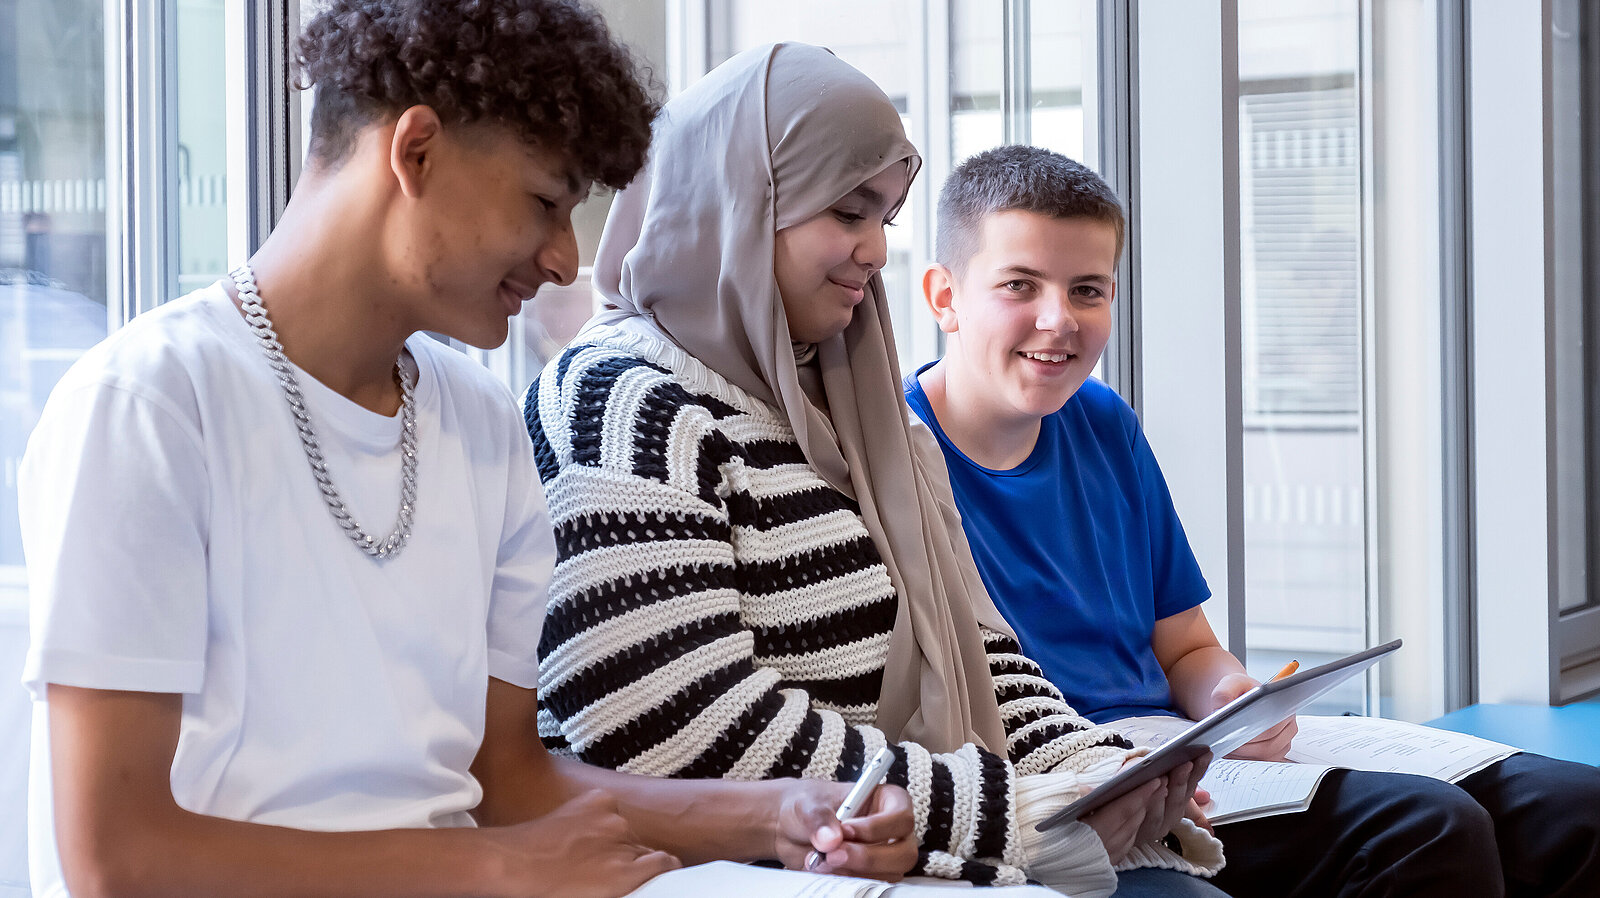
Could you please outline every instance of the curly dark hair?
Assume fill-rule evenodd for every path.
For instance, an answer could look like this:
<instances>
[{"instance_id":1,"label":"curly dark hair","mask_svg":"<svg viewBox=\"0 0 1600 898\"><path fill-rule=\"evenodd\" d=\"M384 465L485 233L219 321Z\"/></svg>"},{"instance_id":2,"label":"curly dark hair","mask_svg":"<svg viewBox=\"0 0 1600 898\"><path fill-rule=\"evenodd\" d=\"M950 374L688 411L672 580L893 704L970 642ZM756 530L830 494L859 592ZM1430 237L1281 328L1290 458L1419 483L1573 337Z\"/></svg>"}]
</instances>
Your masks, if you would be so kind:
<instances>
[{"instance_id":1,"label":"curly dark hair","mask_svg":"<svg viewBox=\"0 0 1600 898\"><path fill-rule=\"evenodd\" d=\"M576 0L333 0L307 24L296 45L297 88L316 87L310 154L317 163L336 165L348 156L361 129L396 116L413 105L429 105L445 123L491 123L505 126L525 141L564 152L584 179L620 189L642 168L658 103L642 83L650 78L625 47L613 38L598 13Z\"/></svg>"}]
</instances>

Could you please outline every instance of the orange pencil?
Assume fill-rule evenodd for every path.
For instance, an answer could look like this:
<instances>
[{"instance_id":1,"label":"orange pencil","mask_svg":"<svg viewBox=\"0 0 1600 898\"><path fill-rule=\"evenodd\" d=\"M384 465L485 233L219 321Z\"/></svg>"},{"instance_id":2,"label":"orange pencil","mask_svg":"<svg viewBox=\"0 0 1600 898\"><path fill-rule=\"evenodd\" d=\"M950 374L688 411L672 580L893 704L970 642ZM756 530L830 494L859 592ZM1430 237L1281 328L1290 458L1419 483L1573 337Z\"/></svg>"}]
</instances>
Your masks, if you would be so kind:
<instances>
[{"instance_id":1,"label":"orange pencil","mask_svg":"<svg viewBox=\"0 0 1600 898\"><path fill-rule=\"evenodd\" d=\"M1274 682L1283 679L1293 674L1298 670L1299 664L1298 660L1292 660L1267 682Z\"/></svg>"}]
</instances>

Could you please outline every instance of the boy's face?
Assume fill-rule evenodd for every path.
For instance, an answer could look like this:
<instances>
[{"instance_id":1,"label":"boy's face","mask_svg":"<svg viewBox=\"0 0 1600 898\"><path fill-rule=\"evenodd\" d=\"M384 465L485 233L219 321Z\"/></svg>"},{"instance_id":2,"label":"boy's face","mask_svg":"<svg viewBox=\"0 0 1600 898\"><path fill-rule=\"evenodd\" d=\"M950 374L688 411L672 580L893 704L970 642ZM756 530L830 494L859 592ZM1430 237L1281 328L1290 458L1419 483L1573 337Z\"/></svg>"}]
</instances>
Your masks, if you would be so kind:
<instances>
[{"instance_id":1,"label":"boy's face","mask_svg":"<svg viewBox=\"0 0 1600 898\"><path fill-rule=\"evenodd\" d=\"M485 349L500 345L507 337L509 320L543 283L571 284L578 271L578 251L571 220L573 208L587 196L588 184L571 175L564 155L526 144L508 130L487 126L466 126L443 131L419 155L416 170L425 172L420 188L404 207L392 261L398 271L407 272L418 304L412 309L418 329L436 331Z\"/></svg>"},{"instance_id":2,"label":"boy's face","mask_svg":"<svg viewBox=\"0 0 1600 898\"><path fill-rule=\"evenodd\" d=\"M1037 420L1060 409L1091 373L1109 339L1117 257L1116 234L1111 224L1088 218L1055 218L1025 211L1004 211L984 218L977 249L960 275L938 265L929 270L923 282L928 302L950 340L945 359L947 383L964 380L970 394L984 396L988 415Z\"/></svg>"}]
</instances>

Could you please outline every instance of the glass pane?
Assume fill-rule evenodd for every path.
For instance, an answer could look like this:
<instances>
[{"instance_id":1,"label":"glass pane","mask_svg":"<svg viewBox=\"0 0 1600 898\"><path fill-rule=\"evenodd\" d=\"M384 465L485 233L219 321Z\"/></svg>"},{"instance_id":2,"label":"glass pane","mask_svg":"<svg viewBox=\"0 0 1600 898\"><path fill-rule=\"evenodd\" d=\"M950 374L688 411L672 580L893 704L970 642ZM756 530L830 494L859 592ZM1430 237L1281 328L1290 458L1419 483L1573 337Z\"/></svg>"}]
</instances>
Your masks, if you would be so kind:
<instances>
[{"instance_id":1,"label":"glass pane","mask_svg":"<svg viewBox=\"0 0 1600 898\"><path fill-rule=\"evenodd\" d=\"M1361 153L1357 80L1360 40L1357 0L1243 0L1239 6L1239 34L1243 328L1245 570L1248 662L1253 674L1264 679L1292 658L1308 666L1363 648L1367 642L1362 371ZM1365 707L1359 678L1321 701L1312 713L1360 712Z\"/></svg>"},{"instance_id":2,"label":"glass pane","mask_svg":"<svg viewBox=\"0 0 1600 898\"><path fill-rule=\"evenodd\" d=\"M865 4L852 0L819 0L806 4L774 4L760 0L720 0L711 4L713 43L710 62L715 65L746 49L766 43L791 40L824 46L874 80L900 111L908 134L915 133L907 111L914 82L922 76L915 66L909 36L914 30L908 26L921 12L921 5L905 0L887 0ZM882 272L902 364L911 365L910 333L916 316L922 315L920 300L913 300L918 272L912 272L913 248L922 235L918 232L919 216L913 193L896 216L899 226L887 229L888 261ZM918 178L942 179L945 173L925 168Z\"/></svg>"},{"instance_id":3,"label":"glass pane","mask_svg":"<svg viewBox=\"0 0 1600 898\"><path fill-rule=\"evenodd\" d=\"M177 280L168 290L173 298L211 283L227 273L226 146L226 113L225 80L217 75L225 68L224 0L175 0L173 26L176 75L173 87L177 138L176 160L171 169L176 180L177 224Z\"/></svg>"},{"instance_id":4,"label":"glass pane","mask_svg":"<svg viewBox=\"0 0 1600 898\"><path fill-rule=\"evenodd\" d=\"M1600 297L1600 247L1600 140L1600 6L1579 0L1557 0L1552 11L1551 123L1555 182L1558 186L1553 194L1554 290L1558 315L1572 315L1576 328L1561 328L1562 341L1576 341L1573 354L1582 358L1581 392L1584 411L1583 439L1587 473L1587 528L1588 589L1560 590L1560 610L1565 613L1600 603L1600 479L1600 380L1600 315L1594 311L1595 298Z\"/></svg>"},{"instance_id":5,"label":"glass pane","mask_svg":"<svg viewBox=\"0 0 1600 898\"><path fill-rule=\"evenodd\" d=\"M1000 4L987 0L954 0L950 5L950 127L951 157L955 165L974 154L1004 143L1002 104L1004 72L1003 20Z\"/></svg>"},{"instance_id":6,"label":"glass pane","mask_svg":"<svg viewBox=\"0 0 1600 898\"><path fill-rule=\"evenodd\" d=\"M714 66L740 51L770 41L797 40L826 46L874 79L903 113L908 133L920 133L920 124L950 143L950 157L955 161L1001 142L1000 93L1004 52L999 9L989 2L954 0L951 9L950 109L935 111L936 121L913 122L908 112L930 77L944 77L944 73L926 73L911 41L924 7L906 0L862 4L846 0L829 0L804 7L784 7L752 0L708 0L708 63ZM1090 0L1068 0L1035 5L1033 13L1033 76L1039 87L1032 99L1035 141L1081 159L1085 155L1086 109L1083 97L1094 94L1095 3ZM518 390L565 341L592 308L588 271L610 201L598 195L583 205L575 217L584 268L572 288L546 288L525 307L521 328L514 328L506 360L487 359ZM884 274L903 365L922 361L912 351L913 328L929 329L917 294L918 247L931 242L929 217L921 213L914 193L899 213L899 227L889 230L890 259ZM597 5L613 29L658 73L670 72L667 27L669 0L601 0ZM919 177L937 187L949 173L926 163L939 154L924 146L925 166ZM314 7L314 0L302 0L303 17Z\"/></svg>"},{"instance_id":7,"label":"glass pane","mask_svg":"<svg viewBox=\"0 0 1600 898\"><path fill-rule=\"evenodd\" d=\"M26 895L26 781L30 711L27 695L18 683L27 640L26 591L16 504L17 466L47 396L67 366L107 333L107 212L103 3L98 0L16 0L0 3L0 477L0 718L0 896Z\"/></svg>"},{"instance_id":8,"label":"glass pane","mask_svg":"<svg viewBox=\"0 0 1600 898\"><path fill-rule=\"evenodd\" d=\"M1086 142L1085 96L1092 98L1097 87L1096 28L1098 5L1090 0L1054 0L1048 3L1031 3L1028 8L1029 64L1028 102L1032 143L1094 166L1092 140ZM1005 60L1004 22L1000 5L985 0L954 0L950 8L950 98L952 159L956 162L1004 142L1003 95Z\"/></svg>"},{"instance_id":9,"label":"glass pane","mask_svg":"<svg viewBox=\"0 0 1600 898\"><path fill-rule=\"evenodd\" d=\"M1098 151L1088 118L1097 107L1098 71L1096 27L1097 4L1091 0L1060 0L1032 4L1030 18L1031 32L1031 143L1050 149L1098 169Z\"/></svg>"},{"instance_id":10,"label":"glass pane","mask_svg":"<svg viewBox=\"0 0 1600 898\"><path fill-rule=\"evenodd\" d=\"M667 0L594 0L593 5L601 14L612 31L638 57L642 57L645 66L654 78L665 80L668 71L666 42ZM579 244L581 267L592 266L610 204L610 191L598 189L574 211L574 224ZM659 96L664 95L668 85L662 83L655 85ZM587 285L587 270L579 279Z\"/></svg>"}]
</instances>

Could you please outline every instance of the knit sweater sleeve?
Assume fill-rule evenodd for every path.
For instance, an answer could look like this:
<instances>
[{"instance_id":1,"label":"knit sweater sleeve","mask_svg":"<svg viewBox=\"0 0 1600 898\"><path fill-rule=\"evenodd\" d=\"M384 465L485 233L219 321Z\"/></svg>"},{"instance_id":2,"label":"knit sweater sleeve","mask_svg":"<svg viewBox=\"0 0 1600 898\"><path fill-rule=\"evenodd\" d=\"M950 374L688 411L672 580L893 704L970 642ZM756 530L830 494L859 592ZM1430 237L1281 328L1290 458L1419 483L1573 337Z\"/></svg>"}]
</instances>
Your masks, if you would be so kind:
<instances>
[{"instance_id":1,"label":"knit sweater sleeve","mask_svg":"<svg viewBox=\"0 0 1600 898\"><path fill-rule=\"evenodd\" d=\"M742 557L730 519L728 489L719 471L736 452L717 422L734 411L687 392L647 364L614 359L590 364L579 358L547 370L526 398L525 412L554 522L558 554L540 649L541 734L589 763L644 775L754 780L790 776L847 781L887 739L882 731L847 714L761 661L745 606L755 566ZM1009 760L969 744L952 753L932 753L913 743L900 743L888 779L912 794L921 873L984 883L1017 883L1025 880L1015 804L1014 770ZM828 666L851 665L847 649L835 658L816 653L817 678L826 683ZM811 604L849 604L851 597L811 593Z\"/></svg>"},{"instance_id":2,"label":"knit sweater sleeve","mask_svg":"<svg viewBox=\"0 0 1600 898\"><path fill-rule=\"evenodd\" d=\"M1007 740L1007 752L1018 773L1024 775L1060 770L1080 772L1108 757L1121 757L1133 746L1111 728L1099 726L1079 715L1065 700L1060 691L1046 679L1038 664L1023 654L1020 646L1012 636L984 628L985 645Z\"/></svg>"}]
</instances>

